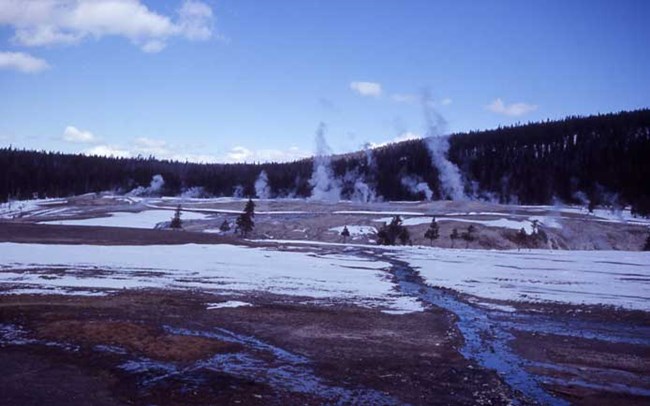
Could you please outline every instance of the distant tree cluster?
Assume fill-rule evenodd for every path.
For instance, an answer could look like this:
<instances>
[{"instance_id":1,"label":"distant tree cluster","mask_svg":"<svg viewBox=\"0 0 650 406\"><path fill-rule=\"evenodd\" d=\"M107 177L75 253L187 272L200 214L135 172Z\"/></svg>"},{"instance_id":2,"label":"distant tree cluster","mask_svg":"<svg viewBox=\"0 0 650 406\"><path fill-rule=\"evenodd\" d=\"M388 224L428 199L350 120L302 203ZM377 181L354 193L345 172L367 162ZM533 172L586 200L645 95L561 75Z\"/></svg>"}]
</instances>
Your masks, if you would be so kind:
<instances>
[{"instance_id":1,"label":"distant tree cluster","mask_svg":"<svg viewBox=\"0 0 650 406\"><path fill-rule=\"evenodd\" d=\"M466 243L465 248L469 248L470 243L476 241L478 237L477 236L477 229L473 224L467 227L466 231L459 232L457 228L452 229L450 237L452 243L451 245L453 249L455 246L456 240L463 239Z\"/></svg>"},{"instance_id":2,"label":"distant tree cluster","mask_svg":"<svg viewBox=\"0 0 650 406\"><path fill-rule=\"evenodd\" d=\"M410 245L411 243L410 235L408 230L402 223L400 215L393 217L390 223L383 225L377 233L377 243L380 245L396 245L398 241L401 245Z\"/></svg>"},{"instance_id":3,"label":"distant tree cluster","mask_svg":"<svg viewBox=\"0 0 650 406\"><path fill-rule=\"evenodd\" d=\"M498 128L493 130L450 135L449 159L459 167L469 195L505 203L548 204L558 200L569 203L584 204L592 209L599 205L631 205L635 214L650 216L650 109L586 117L571 117L561 120ZM152 158L111 158L20 150L10 147L0 149L0 201L38 197L62 197L109 190L124 192L148 185L154 175L159 174L164 178L163 194L174 195L199 187L206 195L223 196L255 196L255 182L262 170L267 174L270 197L308 197L312 191L309 183L314 163L310 158L288 163L244 164L203 164L163 161ZM342 198L351 198L359 178L386 200L408 200L421 199L422 195L406 189L402 181L406 177L421 179L433 192L433 200L442 198L438 171L433 165L424 140L412 140L375 149L337 156L332 160L332 170L342 185Z\"/></svg>"},{"instance_id":4,"label":"distant tree cluster","mask_svg":"<svg viewBox=\"0 0 650 406\"><path fill-rule=\"evenodd\" d=\"M433 241L439 238L439 227L435 218L436 217L434 217L429 227L426 231L424 235L425 238L430 240L431 245L433 245Z\"/></svg>"},{"instance_id":5,"label":"distant tree cluster","mask_svg":"<svg viewBox=\"0 0 650 406\"><path fill-rule=\"evenodd\" d=\"M531 234L528 234L525 228L522 227L517 234L515 238L515 242L519 249L524 248L534 248L542 246L548 243L548 237L546 233L541 228L538 220L533 220L531 223L531 227L532 229Z\"/></svg>"}]
</instances>

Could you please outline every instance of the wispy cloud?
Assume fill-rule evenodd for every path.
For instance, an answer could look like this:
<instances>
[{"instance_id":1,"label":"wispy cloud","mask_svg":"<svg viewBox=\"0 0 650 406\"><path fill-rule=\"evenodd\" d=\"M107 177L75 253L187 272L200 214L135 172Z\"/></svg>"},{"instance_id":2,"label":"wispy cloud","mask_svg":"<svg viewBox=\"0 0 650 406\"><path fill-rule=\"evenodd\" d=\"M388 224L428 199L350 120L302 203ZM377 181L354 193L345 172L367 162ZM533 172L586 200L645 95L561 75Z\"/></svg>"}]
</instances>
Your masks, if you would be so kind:
<instances>
[{"instance_id":1,"label":"wispy cloud","mask_svg":"<svg viewBox=\"0 0 650 406\"><path fill-rule=\"evenodd\" d=\"M67 126L64 131L62 138L65 141L75 143L96 143L100 141L92 132L88 131L83 131L73 126Z\"/></svg>"},{"instance_id":2,"label":"wispy cloud","mask_svg":"<svg viewBox=\"0 0 650 406\"><path fill-rule=\"evenodd\" d=\"M503 115L515 117L524 115L536 110L539 106L535 105L521 102L517 103L513 103L508 105L503 102L501 98L498 98L486 106L486 109L492 112Z\"/></svg>"},{"instance_id":3,"label":"wispy cloud","mask_svg":"<svg viewBox=\"0 0 650 406\"><path fill-rule=\"evenodd\" d=\"M213 16L212 9L204 3L194 0L185 0L174 16L164 15L151 10L140 0L42 0L34 1L12 0L0 0L0 25L9 26L14 29L13 42L23 46L42 46L58 44L75 44L90 38L99 38L107 36L117 36L126 38L146 52L159 52L165 47L168 40L173 37L179 37L191 40L207 40L213 35Z\"/></svg>"},{"instance_id":4,"label":"wispy cloud","mask_svg":"<svg viewBox=\"0 0 650 406\"><path fill-rule=\"evenodd\" d=\"M0 69L5 69L14 70L25 73L37 73L49 68L48 64L44 59L37 58L25 53L19 52L0 52Z\"/></svg>"},{"instance_id":5,"label":"wispy cloud","mask_svg":"<svg viewBox=\"0 0 650 406\"><path fill-rule=\"evenodd\" d=\"M225 162L235 163L240 162L285 162L297 160L313 155L307 151L302 150L297 147L291 147L285 150L275 149L266 149L252 150L242 146L235 146L226 155Z\"/></svg>"},{"instance_id":6,"label":"wispy cloud","mask_svg":"<svg viewBox=\"0 0 650 406\"><path fill-rule=\"evenodd\" d=\"M397 103L414 104L418 104L422 103L422 96L417 94L409 93L396 93L391 95L391 99ZM451 98L445 98L438 101L433 100L429 100L426 102L432 106L430 107L443 106L447 106L453 103Z\"/></svg>"},{"instance_id":7,"label":"wispy cloud","mask_svg":"<svg viewBox=\"0 0 650 406\"><path fill-rule=\"evenodd\" d=\"M116 157L121 157L128 158L134 155L129 151L116 146L106 145L98 145L83 152L87 155L97 156Z\"/></svg>"},{"instance_id":8,"label":"wispy cloud","mask_svg":"<svg viewBox=\"0 0 650 406\"><path fill-rule=\"evenodd\" d=\"M417 95L408 93L397 93L399 94L395 94L391 95L391 99L396 102L399 103L405 103L412 104L418 102L419 98Z\"/></svg>"},{"instance_id":9,"label":"wispy cloud","mask_svg":"<svg viewBox=\"0 0 650 406\"><path fill-rule=\"evenodd\" d=\"M382 92L382 87L380 83L370 82L354 81L349 84L350 89L363 96L376 97L381 96Z\"/></svg>"},{"instance_id":10,"label":"wispy cloud","mask_svg":"<svg viewBox=\"0 0 650 406\"><path fill-rule=\"evenodd\" d=\"M210 154L195 146L179 145L172 144L165 140L156 138L142 137L135 138L125 143L116 143L103 142L89 131L82 131L69 125L64 134L64 139L69 142L82 143L94 143L95 145L85 149L83 153L89 155L120 157L154 156L159 159L205 163L276 162L284 162L297 160L310 156L310 152L302 150L296 147L291 147L287 149L252 149L242 146L236 146L224 153L218 154Z\"/></svg>"},{"instance_id":11,"label":"wispy cloud","mask_svg":"<svg viewBox=\"0 0 650 406\"><path fill-rule=\"evenodd\" d=\"M67 126L62 137L65 141L73 143L96 144L82 151L85 155L91 155L113 157L122 157L153 156L159 159L182 161L209 163L219 162L218 156L214 155L206 154L202 151L196 152L197 148L190 148L186 146L173 145L164 140L146 137L139 137L131 140L125 143L116 143L106 142L89 131L82 131L73 126Z\"/></svg>"},{"instance_id":12,"label":"wispy cloud","mask_svg":"<svg viewBox=\"0 0 650 406\"><path fill-rule=\"evenodd\" d=\"M371 142L367 144L370 148L377 148L385 146L391 144L396 143L413 140L421 139L423 137L420 134L408 131L406 131L401 133L396 137L388 141L379 143L375 143Z\"/></svg>"}]
</instances>

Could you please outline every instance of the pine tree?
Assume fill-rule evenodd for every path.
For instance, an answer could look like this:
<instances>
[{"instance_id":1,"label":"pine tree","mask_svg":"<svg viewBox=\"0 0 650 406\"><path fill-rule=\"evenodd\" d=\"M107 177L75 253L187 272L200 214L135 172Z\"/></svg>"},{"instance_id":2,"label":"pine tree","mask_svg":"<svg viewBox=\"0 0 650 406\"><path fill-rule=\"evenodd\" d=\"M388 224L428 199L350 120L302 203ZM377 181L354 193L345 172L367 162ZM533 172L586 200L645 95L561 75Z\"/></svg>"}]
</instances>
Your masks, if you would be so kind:
<instances>
[{"instance_id":1,"label":"pine tree","mask_svg":"<svg viewBox=\"0 0 650 406\"><path fill-rule=\"evenodd\" d=\"M425 233L424 236L425 238L430 239L431 245L433 245L433 240L438 239L439 237L439 227L435 217L434 217L429 227Z\"/></svg>"},{"instance_id":2,"label":"pine tree","mask_svg":"<svg viewBox=\"0 0 650 406\"><path fill-rule=\"evenodd\" d=\"M254 226L254 220L253 222L255 204L250 198L246 205L242 214L238 217L236 221L237 229L242 237L246 237L253 230Z\"/></svg>"},{"instance_id":3,"label":"pine tree","mask_svg":"<svg viewBox=\"0 0 650 406\"><path fill-rule=\"evenodd\" d=\"M532 230L532 234L535 235L538 233L539 227L539 220L535 219L531 221Z\"/></svg>"},{"instance_id":4,"label":"pine tree","mask_svg":"<svg viewBox=\"0 0 650 406\"><path fill-rule=\"evenodd\" d=\"M398 237L399 240L402 245L412 245L410 237L410 234L407 228L403 226L400 226Z\"/></svg>"},{"instance_id":5,"label":"pine tree","mask_svg":"<svg viewBox=\"0 0 650 406\"><path fill-rule=\"evenodd\" d=\"M228 231L232 228L227 220L228 219L224 219L224 220L221 225L219 229L221 230L219 231L226 232Z\"/></svg>"},{"instance_id":6,"label":"pine tree","mask_svg":"<svg viewBox=\"0 0 650 406\"><path fill-rule=\"evenodd\" d=\"M454 248L455 244L455 240L459 239L460 237L460 236L457 229L455 227L452 231L451 235L450 233L450 238L452 242L452 248Z\"/></svg>"},{"instance_id":7,"label":"pine tree","mask_svg":"<svg viewBox=\"0 0 650 406\"><path fill-rule=\"evenodd\" d=\"M245 207L244 212L247 213L252 219L255 215L254 211L255 209L255 204L250 197Z\"/></svg>"},{"instance_id":8,"label":"pine tree","mask_svg":"<svg viewBox=\"0 0 650 406\"><path fill-rule=\"evenodd\" d=\"M392 219L390 224L385 223L380 229L377 234L377 241L379 245L395 245L398 239L404 245L411 242L410 239L410 235L407 228L402 225L402 221L400 216L396 216Z\"/></svg>"},{"instance_id":9,"label":"pine tree","mask_svg":"<svg viewBox=\"0 0 650 406\"><path fill-rule=\"evenodd\" d=\"M475 226L471 225L470 225L467 230L467 231L463 233L461 237L466 241L466 248L468 248L470 243L476 239L475 235L476 231L476 230Z\"/></svg>"},{"instance_id":10,"label":"pine tree","mask_svg":"<svg viewBox=\"0 0 650 406\"><path fill-rule=\"evenodd\" d=\"M517 234L515 240L518 247L518 250L525 246L528 240L528 235L524 227L523 226Z\"/></svg>"},{"instance_id":11,"label":"pine tree","mask_svg":"<svg viewBox=\"0 0 650 406\"><path fill-rule=\"evenodd\" d=\"M390 239L388 230L388 226L385 222L377 233L377 241L378 245L391 245L390 243Z\"/></svg>"},{"instance_id":12,"label":"pine tree","mask_svg":"<svg viewBox=\"0 0 650 406\"><path fill-rule=\"evenodd\" d=\"M646 251L650 251L650 234L649 234L646 239L645 244L643 250Z\"/></svg>"},{"instance_id":13,"label":"pine tree","mask_svg":"<svg viewBox=\"0 0 650 406\"><path fill-rule=\"evenodd\" d=\"M344 226L344 227L341 233L340 234L343 238L343 242L345 243L347 242L347 238L350 236L350 233L347 227L348 226Z\"/></svg>"},{"instance_id":14,"label":"pine tree","mask_svg":"<svg viewBox=\"0 0 650 406\"><path fill-rule=\"evenodd\" d=\"M181 211L181 207L179 204L176 209L173 217L170 224L170 228L175 229L180 229L182 228Z\"/></svg>"}]
</instances>

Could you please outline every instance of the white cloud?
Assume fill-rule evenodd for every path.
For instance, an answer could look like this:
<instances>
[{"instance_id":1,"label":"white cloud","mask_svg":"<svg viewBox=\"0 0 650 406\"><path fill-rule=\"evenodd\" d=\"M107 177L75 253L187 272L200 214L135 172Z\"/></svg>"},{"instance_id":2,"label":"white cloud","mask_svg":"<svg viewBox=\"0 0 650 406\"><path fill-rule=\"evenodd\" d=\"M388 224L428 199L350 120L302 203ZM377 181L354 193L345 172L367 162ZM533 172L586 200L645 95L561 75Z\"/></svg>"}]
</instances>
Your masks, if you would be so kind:
<instances>
[{"instance_id":1,"label":"white cloud","mask_svg":"<svg viewBox=\"0 0 650 406\"><path fill-rule=\"evenodd\" d=\"M355 81L350 83L349 87L352 90L363 96L378 97L382 94L382 89L381 84L373 82L367 82Z\"/></svg>"},{"instance_id":2,"label":"white cloud","mask_svg":"<svg viewBox=\"0 0 650 406\"><path fill-rule=\"evenodd\" d=\"M271 149L251 150L242 146L233 147L226 155L225 161L230 163L243 162L285 162L297 160L311 156L312 154L306 151L301 150L296 147L291 147L286 150Z\"/></svg>"},{"instance_id":3,"label":"white cloud","mask_svg":"<svg viewBox=\"0 0 650 406\"><path fill-rule=\"evenodd\" d=\"M407 131L400 134L396 137L391 140L385 142L379 143L373 143L371 142L367 144L371 148L377 148L385 146L391 144L396 143L413 140L422 139L422 135L413 132Z\"/></svg>"},{"instance_id":4,"label":"white cloud","mask_svg":"<svg viewBox=\"0 0 650 406\"><path fill-rule=\"evenodd\" d=\"M193 0L185 0L174 18L152 11L139 0L0 0L0 25L11 26L14 30L13 42L25 46L40 46L58 44L74 44L89 38L100 38L106 36L117 36L126 38L146 52L158 52L164 48L168 39L175 37L182 37L191 40L208 40L213 34L213 18L212 9L204 3Z\"/></svg>"},{"instance_id":5,"label":"white cloud","mask_svg":"<svg viewBox=\"0 0 650 406\"><path fill-rule=\"evenodd\" d=\"M135 152L144 155L155 155L163 157L168 156L173 154L169 147L167 142L163 140L158 140L145 137L141 137L135 139L133 143Z\"/></svg>"},{"instance_id":6,"label":"white cloud","mask_svg":"<svg viewBox=\"0 0 650 406\"><path fill-rule=\"evenodd\" d=\"M236 146L226 153L221 155L206 153L204 147L187 145L176 145L162 139L143 137L134 138L125 143L117 144L100 142L100 139L88 131L82 131L72 126L65 128L63 139L70 142L81 143L95 143L96 145L83 151L84 154L91 155L122 157L153 156L157 159L205 163L272 162L283 162L301 159L311 155L308 151L304 151L296 147L291 147L285 150L271 149L252 150L242 146Z\"/></svg>"},{"instance_id":7,"label":"white cloud","mask_svg":"<svg viewBox=\"0 0 650 406\"><path fill-rule=\"evenodd\" d=\"M129 150L132 156L142 155L143 156L148 156L152 155L160 159L179 161L183 162L187 161L191 162L212 163L218 162L218 158L214 155L194 152L195 148L189 148L170 144L164 140L145 137L140 137L132 140Z\"/></svg>"},{"instance_id":8,"label":"white cloud","mask_svg":"<svg viewBox=\"0 0 650 406\"><path fill-rule=\"evenodd\" d=\"M108 145L98 145L83 152L87 155L90 155L112 157L122 157L127 158L133 156L130 152L119 147Z\"/></svg>"},{"instance_id":9,"label":"white cloud","mask_svg":"<svg viewBox=\"0 0 650 406\"><path fill-rule=\"evenodd\" d=\"M486 106L486 109L492 112L499 114L516 117L524 115L533 111L537 110L538 106L530 104L520 102L507 105L503 102L501 98L496 98L493 102Z\"/></svg>"},{"instance_id":10,"label":"white cloud","mask_svg":"<svg viewBox=\"0 0 650 406\"><path fill-rule=\"evenodd\" d=\"M0 52L0 69L8 69L15 70L26 73L37 73L49 68L48 64L45 60L37 58L25 53L19 52Z\"/></svg>"},{"instance_id":11,"label":"white cloud","mask_svg":"<svg viewBox=\"0 0 650 406\"><path fill-rule=\"evenodd\" d=\"M414 94L410 94L406 93L408 94L393 94L391 97L392 100L399 103L406 103L411 104L416 103L419 99L420 98L416 95Z\"/></svg>"},{"instance_id":12,"label":"white cloud","mask_svg":"<svg viewBox=\"0 0 650 406\"><path fill-rule=\"evenodd\" d=\"M67 126L64 131L62 139L69 142L78 143L95 143L99 141L95 135L89 131L84 131L80 130L73 126Z\"/></svg>"},{"instance_id":13,"label":"white cloud","mask_svg":"<svg viewBox=\"0 0 650 406\"><path fill-rule=\"evenodd\" d=\"M212 35L211 23L213 16L212 9L206 4L196 1L185 1L182 6L179 12L179 25L187 38L191 40L208 40Z\"/></svg>"},{"instance_id":14,"label":"white cloud","mask_svg":"<svg viewBox=\"0 0 650 406\"><path fill-rule=\"evenodd\" d=\"M166 43L164 41L156 40L152 40L147 42L141 46L141 50L147 53L157 53L161 51L166 47Z\"/></svg>"},{"instance_id":15,"label":"white cloud","mask_svg":"<svg viewBox=\"0 0 650 406\"><path fill-rule=\"evenodd\" d=\"M422 96L416 94L408 93L396 93L391 95L391 99L397 103L414 104L423 102ZM445 98L439 101L429 100L425 100L425 103L430 107L434 108L438 106L447 106L453 103L451 98Z\"/></svg>"},{"instance_id":16,"label":"white cloud","mask_svg":"<svg viewBox=\"0 0 650 406\"><path fill-rule=\"evenodd\" d=\"M156 139L145 137L140 137L132 140L125 145L107 144L101 144L86 150L82 153L89 155L124 157L133 157L142 156L146 157L153 156L159 159L186 162L214 163L219 162L218 156L202 153L194 153L191 148L173 145L164 140Z\"/></svg>"}]
</instances>

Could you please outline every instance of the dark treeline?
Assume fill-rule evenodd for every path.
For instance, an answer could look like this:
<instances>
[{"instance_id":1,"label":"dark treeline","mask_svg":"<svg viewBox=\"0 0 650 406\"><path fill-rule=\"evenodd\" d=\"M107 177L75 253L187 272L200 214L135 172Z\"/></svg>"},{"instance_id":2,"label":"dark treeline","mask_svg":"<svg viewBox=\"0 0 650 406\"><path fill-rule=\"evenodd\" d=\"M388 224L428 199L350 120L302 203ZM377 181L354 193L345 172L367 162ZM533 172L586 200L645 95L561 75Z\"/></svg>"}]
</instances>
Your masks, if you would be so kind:
<instances>
[{"instance_id":1,"label":"dark treeline","mask_svg":"<svg viewBox=\"0 0 650 406\"><path fill-rule=\"evenodd\" d=\"M638 214L650 215L650 109L586 117L571 117L558 121L552 121L451 135L450 140L449 159L461 169L467 195L504 203L545 204L554 202L631 205ZM243 196L255 196L254 183L262 170L266 171L272 196L308 197L311 191L312 158L289 163L243 164L203 164L163 161L152 158L112 158L19 150L10 147L0 149L0 200L40 197L58 197L109 190L127 192L139 186L147 186L154 175L161 174L165 180L162 194L175 195L193 187L202 187L205 193L214 196L230 196L237 191ZM332 169L342 185L342 198L353 197L356 184L361 181L373 188L384 200L407 200L420 199L424 196L409 190L402 183L402 178L410 176L428 184L436 199L441 198L437 169L432 164L425 140L413 140L368 151L337 156L332 159Z\"/></svg>"}]
</instances>

